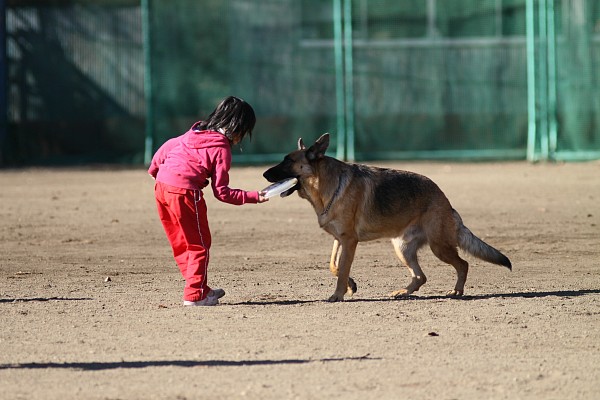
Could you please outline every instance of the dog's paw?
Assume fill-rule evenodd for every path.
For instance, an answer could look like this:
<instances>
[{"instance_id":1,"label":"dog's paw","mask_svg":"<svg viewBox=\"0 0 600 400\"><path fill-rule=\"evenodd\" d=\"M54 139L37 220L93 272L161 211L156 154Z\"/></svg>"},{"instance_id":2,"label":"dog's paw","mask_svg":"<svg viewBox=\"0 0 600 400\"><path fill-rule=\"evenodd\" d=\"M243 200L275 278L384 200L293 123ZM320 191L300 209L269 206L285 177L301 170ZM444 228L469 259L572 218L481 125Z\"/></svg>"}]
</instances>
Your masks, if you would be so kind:
<instances>
[{"instance_id":1,"label":"dog's paw","mask_svg":"<svg viewBox=\"0 0 600 400\"><path fill-rule=\"evenodd\" d=\"M328 302L334 302L343 301L344 299L344 294L340 295L336 293L334 293L328 300Z\"/></svg>"},{"instance_id":2,"label":"dog's paw","mask_svg":"<svg viewBox=\"0 0 600 400\"><path fill-rule=\"evenodd\" d=\"M463 292L462 290L458 290L454 289L452 290L451 290L446 293L446 297L459 297L463 296Z\"/></svg>"},{"instance_id":3,"label":"dog's paw","mask_svg":"<svg viewBox=\"0 0 600 400\"><path fill-rule=\"evenodd\" d=\"M409 296L414 291L410 291L407 289L402 289L400 290L395 291L391 293L390 292L390 296L394 298L405 298Z\"/></svg>"},{"instance_id":4,"label":"dog's paw","mask_svg":"<svg viewBox=\"0 0 600 400\"><path fill-rule=\"evenodd\" d=\"M348 285L346 294L351 296L355 293L357 292L357 286L354 280L350 277L348 280Z\"/></svg>"}]
</instances>

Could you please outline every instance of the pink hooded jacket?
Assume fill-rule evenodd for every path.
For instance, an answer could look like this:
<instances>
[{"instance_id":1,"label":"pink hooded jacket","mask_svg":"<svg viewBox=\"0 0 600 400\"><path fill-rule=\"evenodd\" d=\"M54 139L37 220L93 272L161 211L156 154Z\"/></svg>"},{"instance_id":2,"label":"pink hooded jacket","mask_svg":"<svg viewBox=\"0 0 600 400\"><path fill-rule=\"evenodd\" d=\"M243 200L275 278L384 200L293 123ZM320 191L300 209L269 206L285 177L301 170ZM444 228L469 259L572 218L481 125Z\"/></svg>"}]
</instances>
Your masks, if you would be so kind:
<instances>
[{"instance_id":1,"label":"pink hooded jacket","mask_svg":"<svg viewBox=\"0 0 600 400\"><path fill-rule=\"evenodd\" d=\"M218 200L235 205L240 205L246 203L257 203L259 199L258 191L247 191L229 188L229 171L231 164L231 148L227 137L216 131L197 131L193 129L200 123L196 122L185 134L171 139L164 143L156 152L149 167L148 173L158 181L176 187L194 190L201 190L208 185L210 179L214 195Z\"/></svg>"}]
</instances>

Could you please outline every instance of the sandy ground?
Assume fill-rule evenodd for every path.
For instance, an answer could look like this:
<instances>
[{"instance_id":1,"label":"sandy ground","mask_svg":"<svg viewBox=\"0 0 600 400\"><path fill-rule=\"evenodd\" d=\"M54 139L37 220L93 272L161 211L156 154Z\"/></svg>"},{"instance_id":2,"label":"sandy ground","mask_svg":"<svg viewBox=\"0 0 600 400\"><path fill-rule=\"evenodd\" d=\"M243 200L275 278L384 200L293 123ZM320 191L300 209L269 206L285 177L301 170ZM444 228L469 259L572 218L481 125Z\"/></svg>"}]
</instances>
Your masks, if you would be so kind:
<instances>
[{"instance_id":1,"label":"sandy ground","mask_svg":"<svg viewBox=\"0 0 600 400\"><path fill-rule=\"evenodd\" d=\"M360 243L352 272L360 290L344 303L327 303L336 282L327 269L332 239L320 230L310 204L296 195L259 205L233 206L216 202L209 191L207 195L213 242L209 271L211 285L228 291L218 307L185 308L180 305L183 285L154 209L153 182L142 169L36 169L0 171L0 391L1 399L259 399L597 399L600 393L600 162L534 166L523 163L448 164L444 163L378 163L429 175L443 189L472 231L505 253L514 264L513 272L468 257L472 265L464 299L448 299L442 295L454 285L454 269L435 259L427 248L420 255L428 283L407 300L392 300L387 294L409 283L408 271L400 265L388 240ZM260 167L232 169L232 186L258 190L266 185Z\"/></svg>"}]
</instances>

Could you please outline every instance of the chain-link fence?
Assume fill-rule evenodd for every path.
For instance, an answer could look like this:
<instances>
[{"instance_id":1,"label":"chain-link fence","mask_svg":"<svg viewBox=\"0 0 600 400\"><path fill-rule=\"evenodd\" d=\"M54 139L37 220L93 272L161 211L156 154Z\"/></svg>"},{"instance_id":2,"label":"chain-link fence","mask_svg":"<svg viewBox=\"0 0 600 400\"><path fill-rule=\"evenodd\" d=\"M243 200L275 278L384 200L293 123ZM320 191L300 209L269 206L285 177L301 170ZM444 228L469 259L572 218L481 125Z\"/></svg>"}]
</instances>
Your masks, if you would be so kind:
<instances>
[{"instance_id":1,"label":"chain-link fence","mask_svg":"<svg viewBox=\"0 0 600 400\"><path fill-rule=\"evenodd\" d=\"M195 121L207 115L222 98L233 93L254 105L258 119L253 140L233 151L237 162L271 162L292 149L299 136L311 141L323 132L333 133L332 154L345 159L600 159L600 2L593 0L217 0L143 0L33 1L6 1L7 129L1 137L4 163L119 162L143 162L166 139L182 133Z\"/></svg>"}]
</instances>

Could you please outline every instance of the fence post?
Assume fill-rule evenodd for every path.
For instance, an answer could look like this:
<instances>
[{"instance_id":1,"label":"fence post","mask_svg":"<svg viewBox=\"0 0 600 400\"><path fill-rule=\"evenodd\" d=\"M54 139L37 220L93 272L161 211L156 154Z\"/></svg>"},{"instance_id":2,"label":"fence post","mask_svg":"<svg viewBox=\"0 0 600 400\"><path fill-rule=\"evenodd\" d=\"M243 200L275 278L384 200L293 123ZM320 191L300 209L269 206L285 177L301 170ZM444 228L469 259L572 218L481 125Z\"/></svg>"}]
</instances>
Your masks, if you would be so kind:
<instances>
[{"instance_id":1,"label":"fence post","mask_svg":"<svg viewBox=\"0 0 600 400\"><path fill-rule=\"evenodd\" d=\"M4 161L4 146L7 136L8 114L7 116L8 108L7 96L8 92L8 64L6 46L7 41L6 16L6 0L0 0L0 167Z\"/></svg>"},{"instance_id":2,"label":"fence post","mask_svg":"<svg viewBox=\"0 0 600 400\"><path fill-rule=\"evenodd\" d=\"M539 53L539 59L537 65L539 69L539 77L538 81L539 89L539 93L538 97L539 103L539 126L540 148L540 159L544 161L548 161L548 119L549 115L548 110L548 72L547 55L548 43L546 17L546 0L538 0L539 41L538 45Z\"/></svg>"},{"instance_id":3,"label":"fence post","mask_svg":"<svg viewBox=\"0 0 600 400\"><path fill-rule=\"evenodd\" d=\"M355 157L354 119L354 108L353 71L353 47L352 8L352 0L344 0L344 44L345 58L344 62L345 86L345 93L346 91L345 102L346 132L346 160L354 161Z\"/></svg>"},{"instance_id":4,"label":"fence post","mask_svg":"<svg viewBox=\"0 0 600 400\"><path fill-rule=\"evenodd\" d=\"M538 13L537 17L539 38L537 46L538 56L536 58L535 0L527 0L526 7L527 53L528 112L528 131L527 158L529 162L541 160L546 161L554 159L557 146L557 99L556 46L554 0L538 0ZM537 142L539 137L539 149Z\"/></svg>"},{"instance_id":5,"label":"fence post","mask_svg":"<svg viewBox=\"0 0 600 400\"><path fill-rule=\"evenodd\" d=\"M527 39L526 43L527 53L527 95L528 115L527 160L531 162L535 161L536 131L536 102L535 79L535 37L534 0L526 0L526 35Z\"/></svg>"},{"instance_id":6,"label":"fence post","mask_svg":"<svg viewBox=\"0 0 600 400\"><path fill-rule=\"evenodd\" d=\"M345 152L346 146L345 139L346 135L345 118L345 101L344 78L343 40L342 17L342 11L341 0L333 0L333 17L334 39L335 76L336 82L336 109L337 131L337 142L336 157L339 159L345 159Z\"/></svg>"},{"instance_id":7,"label":"fence post","mask_svg":"<svg viewBox=\"0 0 600 400\"><path fill-rule=\"evenodd\" d=\"M154 137L154 115L152 82L151 37L151 12L150 8L151 0L141 0L141 12L143 36L144 70L144 92L146 104L145 144L144 155L144 164L149 165L151 161L153 153Z\"/></svg>"},{"instance_id":8,"label":"fence post","mask_svg":"<svg viewBox=\"0 0 600 400\"><path fill-rule=\"evenodd\" d=\"M548 149L550 159L554 159L557 148L557 138L558 134L557 129L557 77L556 54L555 12L554 7L554 0L549 0L546 12L548 36L548 48L547 52L548 60L548 98L549 130L548 134L549 138Z\"/></svg>"},{"instance_id":9,"label":"fence post","mask_svg":"<svg viewBox=\"0 0 600 400\"><path fill-rule=\"evenodd\" d=\"M353 80L353 54L352 47L353 43L352 36L353 32L352 25L352 0L333 0L334 53L335 57L336 92L337 136L337 144L336 157L343 160L354 160L355 156L354 137L354 103Z\"/></svg>"}]
</instances>

